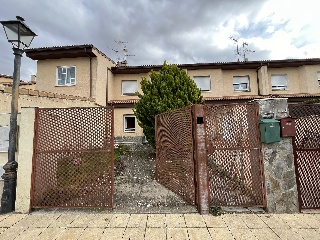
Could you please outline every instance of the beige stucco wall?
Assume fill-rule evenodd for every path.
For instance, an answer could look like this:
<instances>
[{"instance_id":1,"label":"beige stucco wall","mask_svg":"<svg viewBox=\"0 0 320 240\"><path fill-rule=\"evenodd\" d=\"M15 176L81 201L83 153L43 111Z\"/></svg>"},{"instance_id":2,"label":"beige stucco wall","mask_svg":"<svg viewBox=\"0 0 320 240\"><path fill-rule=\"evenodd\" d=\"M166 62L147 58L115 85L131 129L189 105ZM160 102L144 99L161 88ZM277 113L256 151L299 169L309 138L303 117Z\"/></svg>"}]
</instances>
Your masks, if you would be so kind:
<instances>
[{"instance_id":1,"label":"beige stucco wall","mask_svg":"<svg viewBox=\"0 0 320 240\"><path fill-rule=\"evenodd\" d=\"M309 93L311 94L320 93L320 88L318 83L317 72L320 71L320 65L311 65L307 66L303 66L299 68L299 80L300 92L303 93Z\"/></svg>"},{"instance_id":2,"label":"beige stucco wall","mask_svg":"<svg viewBox=\"0 0 320 240\"><path fill-rule=\"evenodd\" d=\"M124 128L124 123L123 116L125 115L134 114L132 109L130 108L115 108L114 111L114 135L117 136L123 136L130 137L139 136L143 136L143 132L139 125L138 124L136 119L136 131L134 132L124 132L123 126Z\"/></svg>"},{"instance_id":3,"label":"beige stucco wall","mask_svg":"<svg viewBox=\"0 0 320 240\"><path fill-rule=\"evenodd\" d=\"M320 89L318 85L317 76L317 71L320 71L320 65L312 65L308 66L303 66L295 68L268 68L269 88L272 94L291 94L310 93L308 94L320 93ZM288 78L288 89L281 91L272 91L271 80L271 74L287 74Z\"/></svg>"},{"instance_id":4,"label":"beige stucco wall","mask_svg":"<svg viewBox=\"0 0 320 240\"><path fill-rule=\"evenodd\" d=\"M30 198L31 180L32 168L33 146L34 127L35 113L35 108L21 108L20 127L19 138L17 163L18 161L17 181L16 200L15 211L25 213L29 212L30 208Z\"/></svg>"},{"instance_id":5,"label":"beige stucco wall","mask_svg":"<svg viewBox=\"0 0 320 240\"><path fill-rule=\"evenodd\" d=\"M113 99L109 98L112 100L121 100L136 99L140 99L136 96L130 96L122 95L122 80L137 80L137 91L141 93L142 93L140 82L141 82L142 77L146 77L147 79L151 79L150 78L148 73L144 74L120 74L114 75L112 84L113 86L113 93L112 95Z\"/></svg>"},{"instance_id":6,"label":"beige stucco wall","mask_svg":"<svg viewBox=\"0 0 320 240\"><path fill-rule=\"evenodd\" d=\"M203 91L202 94L205 97L222 97L224 94L224 92L220 90L223 89L225 84L222 80L222 70L220 69L203 69L199 70L188 70L187 73L192 79L197 76L210 76L211 86L211 91Z\"/></svg>"},{"instance_id":7,"label":"beige stucco wall","mask_svg":"<svg viewBox=\"0 0 320 240\"><path fill-rule=\"evenodd\" d=\"M229 96L250 95L257 95L258 93L257 79L256 72L254 69L240 69L236 70L223 70L222 75L222 80L224 84L223 87L223 96ZM233 77L236 76L245 76L248 75L249 77L249 85L250 91L239 92L235 92L233 88Z\"/></svg>"},{"instance_id":8,"label":"beige stucco wall","mask_svg":"<svg viewBox=\"0 0 320 240\"><path fill-rule=\"evenodd\" d=\"M96 56L97 54L97 67L96 65L97 73L97 80L95 86L94 86L96 90L96 102L101 105L105 106L106 105L107 85L107 78L111 77L112 78L112 73L110 70L113 65L114 67L114 63L113 63L108 59L104 56L100 55L97 51ZM109 83L113 80L109 79ZM110 100L109 96L108 97Z\"/></svg>"},{"instance_id":9,"label":"beige stucco wall","mask_svg":"<svg viewBox=\"0 0 320 240\"><path fill-rule=\"evenodd\" d=\"M85 97L89 97L90 87L90 62L89 58L65 58L63 59L55 59L39 60L37 63L37 80L36 89L42 91L71 95ZM56 77L57 66L76 66L76 86L57 86ZM93 75L96 75L96 71L93 67Z\"/></svg>"}]
</instances>

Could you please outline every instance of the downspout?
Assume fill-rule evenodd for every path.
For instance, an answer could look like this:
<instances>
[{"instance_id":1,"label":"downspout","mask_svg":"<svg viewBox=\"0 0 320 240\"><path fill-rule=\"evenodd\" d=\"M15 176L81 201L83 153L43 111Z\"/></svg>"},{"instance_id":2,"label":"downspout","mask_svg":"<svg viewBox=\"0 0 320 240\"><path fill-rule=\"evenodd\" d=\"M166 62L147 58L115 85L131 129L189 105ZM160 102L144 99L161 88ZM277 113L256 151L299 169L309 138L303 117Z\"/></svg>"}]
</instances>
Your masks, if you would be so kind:
<instances>
[{"instance_id":1,"label":"downspout","mask_svg":"<svg viewBox=\"0 0 320 240\"><path fill-rule=\"evenodd\" d=\"M262 67L262 63L259 64L261 64L260 67L259 66L256 70L257 81L257 85L258 89L257 87L258 91L258 96L260 96L260 92L259 79L258 72L261 68Z\"/></svg>"},{"instance_id":2,"label":"downspout","mask_svg":"<svg viewBox=\"0 0 320 240\"><path fill-rule=\"evenodd\" d=\"M85 52L89 58L90 64L90 78L89 76L90 80L89 93L89 97L92 98L92 57L88 54L87 49L88 48L85 48Z\"/></svg>"}]
</instances>

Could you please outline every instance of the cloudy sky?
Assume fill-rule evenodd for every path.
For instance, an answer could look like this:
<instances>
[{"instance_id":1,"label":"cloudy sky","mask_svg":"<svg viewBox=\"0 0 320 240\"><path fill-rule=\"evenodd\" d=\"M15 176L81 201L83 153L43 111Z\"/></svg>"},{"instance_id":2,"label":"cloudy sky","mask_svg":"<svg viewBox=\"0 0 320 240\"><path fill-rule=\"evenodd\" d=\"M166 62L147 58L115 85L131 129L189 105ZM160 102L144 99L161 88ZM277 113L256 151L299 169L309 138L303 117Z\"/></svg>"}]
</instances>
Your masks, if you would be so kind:
<instances>
[{"instance_id":1,"label":"cloudy sky","mask_svg":"<svg viewBox=\"0 0 320 240\"><path fill-rule=\"evenodd\" d=\"M165 59L170 63L190 63L227 62L238 61L235 53L236 45L229 37L231 36L238 41L239 47L244 42L248 43L248 49L256 52L247 55L249 60L285 59L290 58L320 58L320 16L318 7L318 0L170 0L56 0L52 1L38 0L0 0L0 21L11 20L18 15L23 17L27 25L38 35L31 44L31 48L72 45L92 44L114 60L116 60L117 41L124 41L130 55L135 55L128 57L128 65L139 65L162 64ZM13 69L13 56L11 46L7 41L4 31L0 30L0 74L12 75ZM36 62L24 56L22 60L21 79L29 82L31 74L36 74Z\"/></svg>"}]
</instances>

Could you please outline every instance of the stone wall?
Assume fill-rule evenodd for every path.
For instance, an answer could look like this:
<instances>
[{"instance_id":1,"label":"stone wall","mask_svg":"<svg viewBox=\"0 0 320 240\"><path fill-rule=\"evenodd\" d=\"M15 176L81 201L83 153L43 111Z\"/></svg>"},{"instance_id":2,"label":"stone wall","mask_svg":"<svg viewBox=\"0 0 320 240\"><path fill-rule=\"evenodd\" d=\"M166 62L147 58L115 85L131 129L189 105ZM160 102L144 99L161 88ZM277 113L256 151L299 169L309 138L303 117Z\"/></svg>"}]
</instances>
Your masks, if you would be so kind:
<instances>
[{"instance_id":1,"label":"stone wall","mask_svg":"<svg viewBox=\"0 0 320 240\"><path fill-rule=\"evenodd\" d=\"M264 164L264 171L266 188L267 206L267 211L271 213L292 213L299 212L298 201L298 197L295 170L292 139L291 137L289 138L281 138L281 142L267 143L262 143L262 149ZM282 98L280 99L271 99L257 100L260 106L260 118L268 118L273 117L279 119L284 118L288 116L287 105L287 100Z\"/></svg>"},{"instance_id":2,"label":"stone wall","mask_svg":"<svg viewBox=\"0 0 320 240\"><path fill-rule=\"evenodd\" d=\"M282 138L280 142L272 143L262 143L262 149L264 161L264 170L267 195L267 208L268 212L277 213L292 213L299 212L297 188L292 143L292 138Z\"/></svg>"}]
</instances>

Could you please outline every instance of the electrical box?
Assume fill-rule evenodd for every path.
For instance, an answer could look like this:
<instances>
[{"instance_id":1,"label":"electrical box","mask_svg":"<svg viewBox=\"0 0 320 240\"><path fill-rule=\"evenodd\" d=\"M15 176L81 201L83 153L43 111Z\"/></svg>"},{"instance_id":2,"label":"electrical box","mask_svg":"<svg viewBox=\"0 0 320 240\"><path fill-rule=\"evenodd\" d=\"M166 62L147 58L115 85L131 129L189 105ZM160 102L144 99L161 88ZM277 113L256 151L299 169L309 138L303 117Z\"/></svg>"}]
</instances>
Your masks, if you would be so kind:
<instances>
[{"instance_id":1,"label":"electrical box","mask_svg":"<svg viewBox=\"0 0 320 240\"><path fill-rule=\"evenodd\" d=\"M275 119L262 119L261 118L260 123L261 141L265 143L279 142L281 141L280 134L280 121L279 121Z\"/></svg>"},{"instance_id":2,"label":"electrical box","mask_svg":"<svg viewBox=\"0 0 320 240\"><path fill-rule=\"evenodd\" d=\"M291 137L295 136L296 130L295 126L295 122L293 118L287 117L288 118L283 118L280 120L281 128L281 136L284 137Z\"/></svg>"}]
</instances>

